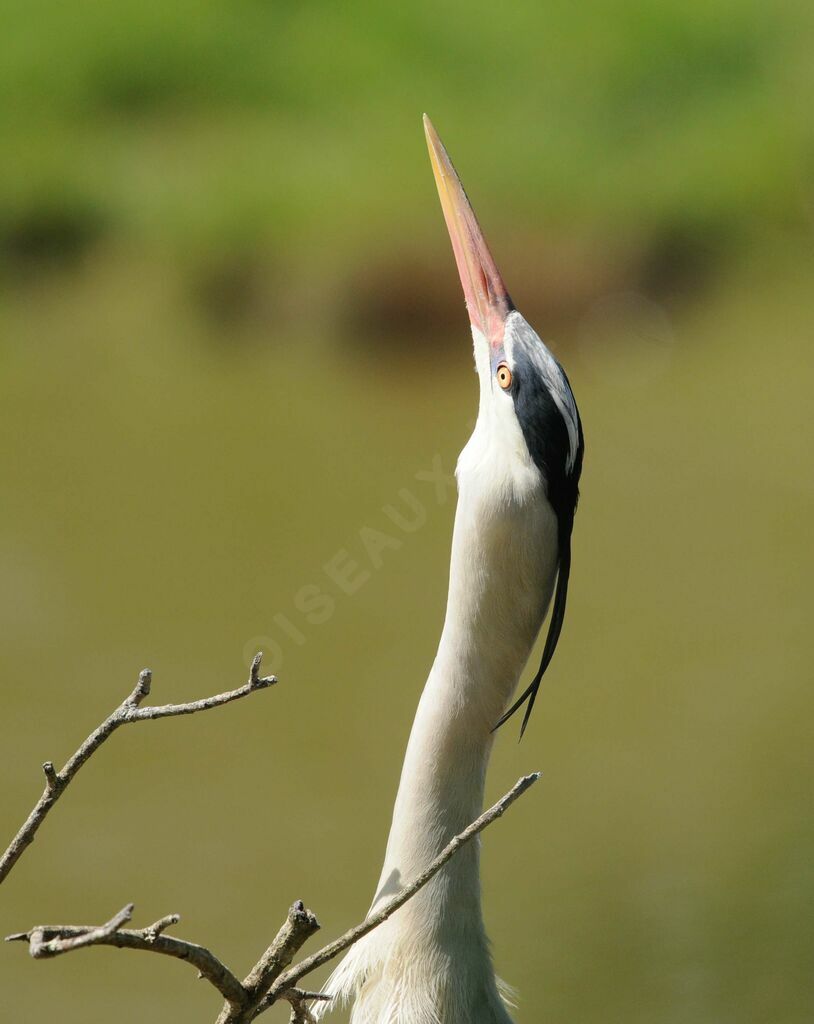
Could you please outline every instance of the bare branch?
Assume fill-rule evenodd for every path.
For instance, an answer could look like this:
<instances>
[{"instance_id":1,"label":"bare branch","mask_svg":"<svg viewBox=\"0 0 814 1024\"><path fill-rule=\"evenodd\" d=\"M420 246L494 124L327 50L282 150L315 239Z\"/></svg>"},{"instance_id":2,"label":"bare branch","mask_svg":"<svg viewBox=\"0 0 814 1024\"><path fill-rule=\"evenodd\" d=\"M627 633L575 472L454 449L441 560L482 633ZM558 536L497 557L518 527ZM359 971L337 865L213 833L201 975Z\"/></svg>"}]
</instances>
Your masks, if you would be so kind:
<instances>
[{"instance_id":1,"label":"bare branch","mask_svg":"<svg viewBox=\"0 0 814 1024\"><path fill-rule=\"evenodd\" d=\"M6 941L28 941L30 954L37 959L50 958L82 947L101 945L146 951L174 957L189 962L231 1004L243 1004L247 994L236 976L207 948L181 939L162 934L164 930L179 921L179 914L168 915L144 929L132 930L121 927L132 917L133 904L129 904L103 926L39 925L27 932L7 936Z\"/></svg>"},{"instance_id":2,"label":"bare branch","mask_svg":"<svg viewBox=\"0 0 814 1024\"><path fill-rule=\"evenodd\" d=\"M455 836L423 872L383 904L377 911L362 922L293 967L283 972L269 990L269 994L257 1011L266 1010L285 991L292 988L304 976L333 959L380 925L408 901L468 842L501 816L509 806L533 785L541 777L539 772L522 777L502 798L459 834Z\"/></svg>"},{"instance_id":3,"label":"bare branch","mask_svg":"<svg viewBox=\"0 0 814 1024\"><path fill-rule=\"evenodd\" d=\"M291 1024L312 1024L314 1019L307 1005L312 1000L330 1000L330 993L310 992L297 987L297 982L307 974L330 961L381 924L420 891L462 847L493 822L541 776L535 773L520 779L510 791L459 834L454 837L426 869L364 921L295 966L289 966L298 950L320 928L316 917L298 900L290 909L286 921L271 944L242 983L213 953L204 947L163 934L166 929L179 921L178 914L167 915L142 930L124 929L123 925L130 920L133 908L131 903L102 926L40 925L26 932L9 935L5 941L27 941L31 955L37 958L53 957L85 946L104 945L169 955L190 962L227 1000L217 1019L217 1024L248 1024L279 1000L291 1003ZM140 701L149 691L149 678L145 687L135 689L128 701ZM139 686L146 680L143 672Z\"/></svg>"},{"instance_id":4,"label":"bare branch","mask_svg":"<svg viewBox=\"0 0 814 1024\"><path fill-rule=\"evenodd\" d=\"M237 689L184 704L143 707L139 706L150 693L152 676L149 670L143 670L133 691L82 744L60 771L56 772L52 762L47 761L42 765L47 783L44 792L0 859L0 885L34 838L41 824L81 767L117 728L130 723L205 711L244 697L256 691L273 685L277 681L275 676L262 677L258 674L263 653L257 653L252 662L248 681Z\"/></svg>"}]
</instances>

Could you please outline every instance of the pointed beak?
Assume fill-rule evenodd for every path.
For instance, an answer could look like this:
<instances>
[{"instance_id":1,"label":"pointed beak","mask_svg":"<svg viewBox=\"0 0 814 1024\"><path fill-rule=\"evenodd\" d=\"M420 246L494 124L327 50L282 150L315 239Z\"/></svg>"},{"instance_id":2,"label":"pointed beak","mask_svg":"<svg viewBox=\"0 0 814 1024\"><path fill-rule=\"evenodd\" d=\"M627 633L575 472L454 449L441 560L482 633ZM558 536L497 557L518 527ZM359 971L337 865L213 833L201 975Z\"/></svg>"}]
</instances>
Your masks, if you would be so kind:
<instances>
[{"instance_id":1,"label":"pointed beak","mask_svg":"<svg viewBox=\"0 0 814 1024\"><path fill-rule=\"evenodd\" d=\"M493 349L502 347L506 318L514 307L486 243L473 210L449 156L428 116L425 113L423 120L434 175L461 281L471 324L487 338Z\"/></svg>"}]
</instances>

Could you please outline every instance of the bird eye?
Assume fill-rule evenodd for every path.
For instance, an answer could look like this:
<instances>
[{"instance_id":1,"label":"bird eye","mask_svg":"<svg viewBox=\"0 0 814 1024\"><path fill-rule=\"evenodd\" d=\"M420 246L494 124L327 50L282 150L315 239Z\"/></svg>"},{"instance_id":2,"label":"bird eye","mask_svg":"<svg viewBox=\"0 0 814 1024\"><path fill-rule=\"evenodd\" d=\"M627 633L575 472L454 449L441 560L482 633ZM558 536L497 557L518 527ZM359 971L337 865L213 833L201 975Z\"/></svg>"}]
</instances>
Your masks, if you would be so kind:
<instances>
[{"instance_id":1,"label":"bird eye","mask_svg":"<svg viewBox=\"0 0 814 1024\"><path fill-rule=\"evenodd\" d=\"M498 367L496 373L497 380L500 386L503 390L507 390L511 386L512 380L512 376L511 371L506 363L501 363Z\"/></svg>"}]
</instances>

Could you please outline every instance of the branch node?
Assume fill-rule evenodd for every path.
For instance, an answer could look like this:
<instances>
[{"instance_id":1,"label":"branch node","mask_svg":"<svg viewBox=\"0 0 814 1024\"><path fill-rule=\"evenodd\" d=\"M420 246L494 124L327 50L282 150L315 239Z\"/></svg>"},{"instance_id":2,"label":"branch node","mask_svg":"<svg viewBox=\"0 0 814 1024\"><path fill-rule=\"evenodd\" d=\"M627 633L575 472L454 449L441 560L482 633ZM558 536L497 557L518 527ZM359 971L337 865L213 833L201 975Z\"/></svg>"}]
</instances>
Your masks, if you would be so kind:
<instances>
[{"instance_id":1,"label":"branch node","mask_svg":"<svg viewBox=\"0 0 814 1024\"><path fill-rule=\"evenodd\" d=\"M310 910L306 908L302 900L296 900L289 910L288 919L291 924L298 926L312 933L320 929L321 927L315 914Z\"/></svg>"},{"instance_id":2,"label":"branch node","mask_svg":"<svg viewBox=\"0 0 814 1024\"><path fill-rule=\"evenodd\" d=\"M313 997L313 993L307 993L295 988L290 988L279 994L281 998L285 998L289 1003L291 1007L291 1012L289 1020L289 1024L316 1024L316 1021L306 1004L306 1000Z\"/></svg>"},{"instance_id":3,"label":"branch node","mask_svg":"<svg viewBox=\"0 0 814 1024\"><path fill-rule=\"evenodd\" d=\"M174 914L166 915L152 924L142 930L142 934L145 941L152 945L156 940L166 929L176 924L180 921L180 915L176 913Z\"/></svg>"},{"instance_id":4,"label":"branch node","mask_svg":"<svg viewBox=\"0 0 814 1024\"><path fill-rule=\"evenodd\" d=\"M273 675L261 677L259 672L264 652L260 651L255 654L252 660L250 668L249 685L250 689L261 689L276 684L277 678Z\"/></svg>"},{"instance_id":5,"label":"branch node","mask_svg":"<svg viewBox=\"0 0 814 1024\"><path fill-rule=\"evenodd\" d=\"M52 761L47 761L42 764L42 768L45 775L47 791L51 793L58 789L60 781Z\"/></svg>"},{"instance_id":6,"label":"branch node","mask_svg":"<svg viewBox=\"0 0 814 1024\"><path fill-rule=\"evenodd\" d=\"M136 685L130 696L126 699L125 704L131 707L138 707L141 703L150 693L151 689L152 673L150 669L143 669L139 674L138 680Z\"/></svg>"},{"instance_id":7,"label":"branch node","mask_svg":"<svg viewBox=\"0 0 814 1024\"><path fill-rule=\"evenodd\" d=\"M38 958L43 955L42 951L44 948L44 930L41 928L37 928L31 931L29 939L29 952L32 958Z\"/></svg>"}]
</instances>

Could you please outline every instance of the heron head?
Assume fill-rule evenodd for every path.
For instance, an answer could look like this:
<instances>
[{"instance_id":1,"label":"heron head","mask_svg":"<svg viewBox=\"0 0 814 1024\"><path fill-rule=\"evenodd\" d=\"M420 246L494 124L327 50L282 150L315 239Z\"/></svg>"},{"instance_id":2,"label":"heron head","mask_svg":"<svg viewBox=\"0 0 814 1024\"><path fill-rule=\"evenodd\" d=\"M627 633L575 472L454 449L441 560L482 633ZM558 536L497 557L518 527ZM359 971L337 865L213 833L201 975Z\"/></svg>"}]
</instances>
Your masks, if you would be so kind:
<instances>
[{"instance_id":1,"label":"heron head","mask_svg":"<svg viewBox=\"0 0 814 1024\"><path fill-rule=\"evenodd\" d=\"M560 491L576 489L582 456L582 432L576 404L565 371L513 303L495 263L459 177L430 119L424 114L424 125L432 166L465 297L473 336L476 367L480 382L480 410L478 422L490 440L501 446L503 458L516 459L518 470L530 459L544 478L549 499L554 506Z\"/></svg>"}]
</instances>

